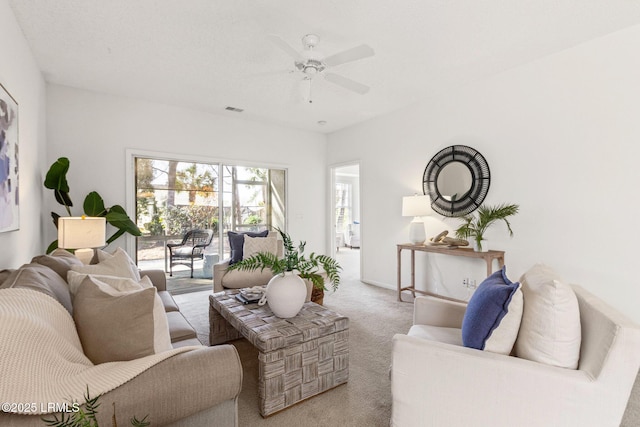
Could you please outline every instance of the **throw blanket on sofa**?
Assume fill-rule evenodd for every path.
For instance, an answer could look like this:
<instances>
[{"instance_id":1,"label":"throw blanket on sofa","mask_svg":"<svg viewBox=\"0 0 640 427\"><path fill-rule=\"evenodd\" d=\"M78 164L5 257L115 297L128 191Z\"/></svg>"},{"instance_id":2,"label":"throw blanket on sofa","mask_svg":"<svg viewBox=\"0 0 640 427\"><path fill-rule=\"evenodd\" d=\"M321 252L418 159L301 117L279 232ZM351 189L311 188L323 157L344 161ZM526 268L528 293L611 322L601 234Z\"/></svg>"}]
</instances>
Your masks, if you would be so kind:
<instances>
[{"instance_id":1,"label":"throw blanket on sofa","mask_svg":"<svg viewBox=\"0 0 640 427\"><path fill-rule=\"evenodd\" d=\"M105 393L125 383L154 365L176 354L191 350L198 347L184 347L130 361L106 363L94 366L84 354L73 319L64 307L48 295L29 289L1 289L0 294L0 402L36 403L27 409L37 408L28 414L46 414L47 403L84 403L84 395L88 389L92 397Z\"/></svg>"}]
</instances>

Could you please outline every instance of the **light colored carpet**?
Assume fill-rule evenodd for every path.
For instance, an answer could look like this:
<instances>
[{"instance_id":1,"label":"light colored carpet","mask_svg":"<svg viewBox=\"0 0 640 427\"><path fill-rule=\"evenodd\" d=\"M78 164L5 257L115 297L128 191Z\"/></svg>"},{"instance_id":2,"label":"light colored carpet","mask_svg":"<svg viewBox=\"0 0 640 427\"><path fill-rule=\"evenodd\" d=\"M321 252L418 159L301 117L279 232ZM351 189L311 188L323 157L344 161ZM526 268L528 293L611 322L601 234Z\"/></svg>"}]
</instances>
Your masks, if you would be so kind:
<instances>
[{"instance_id":1,"label":"light colored carpet","mask_svg":"<svg viewBox=\"0 0 640 427\"><path fill-rule=\"evenodd\" d=\"M413 308L411 303L397 302L395 292L358 282L356 251L341 249L337 257L345 268L340 289L336 293L325 296L325 306L350 318L350 367L349 382L266 418L262 418L258 410L257 383L258 370L257 351L244 339L231 342L239 351L244 374L243 386L239 400L239 426L324 426L361 427L388 426L391 412L391 398L389 374L391 359L391 339L395 333L406 333L411 325ZM209 336L208 301L209 290L174 296L181 310L196 329L201 342L208 344ZM637 380L621 427L640 427L640 375ZM403 300L411 299L404 295Z\"/></svg>"}]
</instances>

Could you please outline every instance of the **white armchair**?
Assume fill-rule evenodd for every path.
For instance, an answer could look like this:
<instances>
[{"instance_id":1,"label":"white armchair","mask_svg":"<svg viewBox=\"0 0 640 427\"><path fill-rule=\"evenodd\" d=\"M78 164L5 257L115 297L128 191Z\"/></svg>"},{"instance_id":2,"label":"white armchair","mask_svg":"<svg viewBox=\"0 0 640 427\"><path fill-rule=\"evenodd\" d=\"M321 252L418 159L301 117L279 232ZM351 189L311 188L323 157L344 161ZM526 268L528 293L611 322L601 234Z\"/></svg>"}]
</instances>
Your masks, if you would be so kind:
<instances>
[{"instance_id":1,"label":"white armchair","mask_svg":"<svg viewBox=\"0 0 640 427\"><path fill-rule=\"evenodd\" d=\"M582 335L579 366L577 370L560 368L523 359L463 347L460 330L465 309L465 304L429 297L416 297L414 312L414 325L407 335L399 334L393 337L392 386L393 403L391 425L404 427L417 426L459 426L552 427L619 426L640 365L640 328L625 317L579 286L573 286L579 304Z\"/></svg>"},{"instance_id":2,"label":"white armchair","mask_svg":"<svg viewBox=\"0 0 640 427\"><path fill-rule=\"evenodd\" d=\"M347 233L345 244L351 248L360 248L361 243L360 242L360 224L355 222L348 225L347 229Z\"/></svg>"}]
</instances>

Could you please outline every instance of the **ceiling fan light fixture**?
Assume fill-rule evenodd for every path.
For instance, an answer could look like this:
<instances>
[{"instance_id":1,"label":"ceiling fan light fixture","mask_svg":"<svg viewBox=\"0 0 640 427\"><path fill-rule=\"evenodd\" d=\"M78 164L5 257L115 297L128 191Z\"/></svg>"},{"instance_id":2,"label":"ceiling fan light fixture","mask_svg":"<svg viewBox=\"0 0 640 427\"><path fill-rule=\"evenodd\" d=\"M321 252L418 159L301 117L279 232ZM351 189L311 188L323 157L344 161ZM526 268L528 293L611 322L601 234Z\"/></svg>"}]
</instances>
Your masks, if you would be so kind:
<instances>
[{"instance_id":1,"label":"ceiling fan light fixture","mask_svg":"<svg viewBox=\"0 0 640 427\"><path fill-rule=\"evenodd\" d=\"M306 34L302 39L303 46L306 50L307 49L313 48L319 44L320 38L318 35L312 34Z\"/></svg>"},{"instance_id":2,"label":"ceiling fan light fixture","mask_svg":"<svg viewBox=\"0 0 640 427\"><path fill-rule=\"evenodd\" d=\"M361 94L367 93L370 88L365 85L346 77L329 72L325 72L327 68L331 68L335 66L373 56L375 53L371 47L365 44L325 57L321 52L314 50L321 38L314 34L307 34L302 39L302 43L304 47L304 52L299 52L278 36L272 35L268 36L269 40L294 59L295 68L303 74L305 80L309 80L309 86L312 79L319 74L323 73L324 79L330 82L343 87L348 90ZM309 96L309 104L311 101L311 96Z\"/></svg>"},{"instance_id":3,"label":"ceiling fan light fixture","mask_svg":"<svg viewBox=\"0 0 640 427\"><path fill-rule=\"evenodd\" d=\"M320 61L310 59L304 63L300 64L296 64L297 67L307 75L315 75L325 70L326 66Z\"/></svg>"}]
</instances>

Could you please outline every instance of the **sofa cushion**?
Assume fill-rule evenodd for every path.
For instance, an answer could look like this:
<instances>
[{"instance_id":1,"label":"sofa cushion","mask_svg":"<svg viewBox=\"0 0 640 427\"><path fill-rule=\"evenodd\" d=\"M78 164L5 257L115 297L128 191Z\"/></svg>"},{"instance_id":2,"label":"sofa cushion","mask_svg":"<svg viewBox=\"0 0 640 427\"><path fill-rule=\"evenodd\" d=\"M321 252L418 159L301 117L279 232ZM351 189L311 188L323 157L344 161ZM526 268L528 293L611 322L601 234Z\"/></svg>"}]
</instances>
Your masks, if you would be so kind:
<instances>
[{"instance_id":1,"label":"sofa cushion","mask_svg":"<svg viewBox=\"0 0 640 427\"><path fill-rule=\"evenodd\" d=\"M193 327L184 317L180 312L174 312L167 312L166 315L168 320L169 326L169 330L172 343L192 338L196 338L196 333Z\"/></svg>"},{"instance_id":2,"label":"sofa cushion","mask_svg":"<svg viewBox=\"0 0 640 427\"><path fill-rule=\"evenodd\" d=\"M168 291L158 291L159 296L162 301L165 311L165 312L178 311L179 311L179 308L171 295Z\"/></svg>"},{"instance_id":3,"label":"sofa cushion","mask_svg":"<svg viewBox=\"0 0 640 427\"><path fill-rule=\"evenodd\" d=\"M88 358L95 364L116 361L131 360L172 349L170 342L168 323L164 310L154 287L131 286L128 290L117 290L113 287L89 275L84 278L75 295L74 302L74 318L83 349Z\"/></svg>"},{"instance_id":4,"label":"sofa cushion","mask_svg":"<svg viewBox=\"0 0 640 427\"><path fill-rule=\"evenodd\" d=\"M18 269L12 272L2 284L0 288L27 288L36 290L52 297L65 307L69 313L73 313L73 308L69 288L66 281L61 278L53 269L40 264L32 263L23 265Z\"/></svg>"},{"instance_id":5,"label":"sofa cushion","mask_svg":"<svg viewBox=\"0 0 640 427\"><path fill-rule=\"evenodd\" d=\"M81 266L83 265L82 261L73 254L63 249L58 248L48 255L40 255L33 258L31 262L43 265L49 267L61 276L65 281L67 277L67 273L71 268L73 266Z\"/></svg>"},{"instance_id":6,"label":"sofa cushion","mask_svg":"<svg viewBox=\"0 0 640 427\"><path fill-rule=\"evenodd\" d=\"M272 269L266 268L263 270L247 271L235 270L227 271L225 275L222 278L222 286L225 288L238 289L246 287L263 286L267 284L273 277Z\"/></svg>"},{"instance_id":7,"label":"sofa cushion","mask_svg":"<svg viewBox=\"0 0 640 427\"><path fill-rule=\"evenodd\" d=\"M506 266L492 274L479 285L469 302L463 319L462 330L462 338L464 346L502 354L510 354L518 335L523 311L523 297L520 284L511 282L506 275Z\"/></svg>"},{"instance_id":8,"label":"sofa cushion","mask_svg":"<svg viewBox=\"0 0 640 427\"><path fill-rule=\"evenodd\" d=\"M230 254L231 258L228 265L232 265L242 260L243 258L244 236L257 237L266 237L268 234L268 230L265 230L261 232L237 232L229 231L228 234L230 249Z\"/></svg>"},{"instance_id":9,"label":"sofa cushion","mask_svg":"<svg viewBox=\"0 0 640 427\"><path fill-rule=\"evenodd\" d=\"M71 267L71 270L82 273L125 277L130 278L138 282L140 281L140 275L139 270L133 261L126 252L122 248L118 248L111 254L101 250L97 250L99 263L90 265L75 265Z\"/></svg>"},{"instance_id":10,"label":"sofa cushion","mask_svg":"<svg viewBox=\"0 0 640 427\"><path fill-rule=\"evenodd\" d=\"M435 341L459 346L463 346L462 339L461 329L457 328L440 327L429 325L413 325L410 329L407 335L412 336L431 341Z\"/></svg>"},{"instance_id":11,"label":"sofa cushion","mask_svg":"<svg viewBox=\"0 0 640 427\"><path fill-rule=\"evenodd\" d=\"M555 366L572 369L577 369L579 360L581 343L581 328L579 308L577 298L571 286L565 284L557 274L548 266L541 264L536 264L521 277L522 287L525 302L522 322L515 346L515 353L519 357Z\"/></svg>"}]
</instances>

